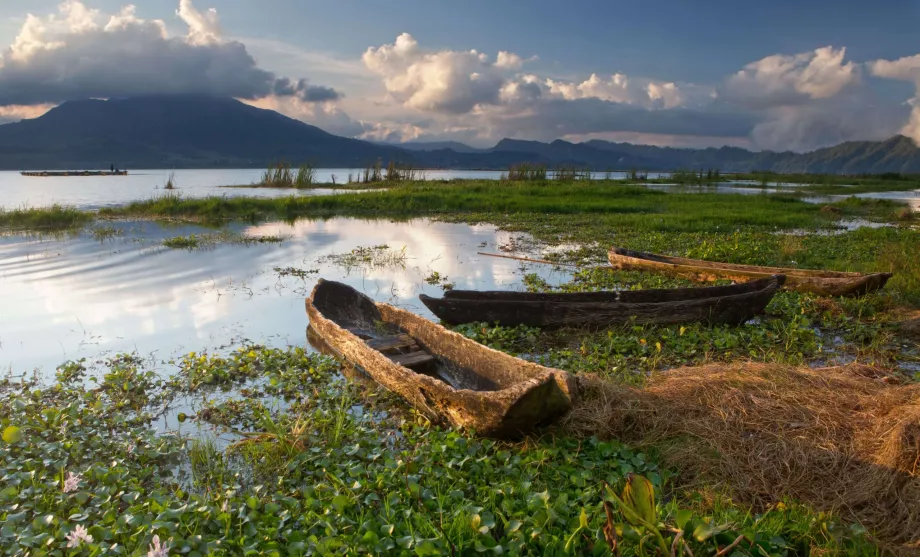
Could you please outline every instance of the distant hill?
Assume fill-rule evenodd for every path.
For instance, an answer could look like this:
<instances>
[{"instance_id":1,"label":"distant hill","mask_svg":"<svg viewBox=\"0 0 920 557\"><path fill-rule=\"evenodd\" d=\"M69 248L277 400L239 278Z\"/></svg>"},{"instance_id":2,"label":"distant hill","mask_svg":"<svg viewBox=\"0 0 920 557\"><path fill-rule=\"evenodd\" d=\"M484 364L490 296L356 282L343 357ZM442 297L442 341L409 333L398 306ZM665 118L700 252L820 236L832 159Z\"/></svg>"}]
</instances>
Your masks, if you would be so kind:
<instances>
[{"instance_id":1,"label":"distant hill","mask_svg":"<svg viewBox=\"0 0 920 557\"><path fill-rule=\"evenodd\" d=\"M114 164L122 168L218 167L262 167L273 161L283 159L298 163L307 162L323 166L346 167L362 167L380 158L415 163L410 153L397 147L386 147L363 141L335 136L315 127L271 111L253 107L232 99L192 95L139 97L121 100L91 100L66 102L38 118L0 126L0 169L29 169L102 168Z\"/></svg>"},{"instance_id":2,"label":"distant hill","mask_svg":"<svg viewBox=\"0 0 920 557\"><path fill-rule=\"evenodd\" d=\"M195 95L141 96L127 99L72 101L60 105L39 118L0 126L0 169L24 170L41 169L99 169L114 164L121 168L204 168L263 167L273 161L286 160L294 164L309 163L319 167L365 167L378 161L403 163L419 168L506 169L513 164L527 162L555 167L564 165L599 170L637 170L658 171L717 168L726 172L765 170L781 172L840 173L854 174L887 172L920 173L920 150L907 137L897 136L882 142L849 142L808 153L753 151L731 147L699 149L682 149L593 140L581 143L558 140L548 143L504 138L490 149L477 149L458 142L383 144L335 136L320 129L269 110L258 109L232 99Z\"/></svg>"},{"instance_id":3,"label":"distant hill","mask_svg":"<svg viewBox=\"0 0 920 557\"><path fill-rule=\"evenodd\" d=\"M452 141L442 141L438 142L405 142L394 145L401 148L413 151L432 151L444 149L449 149L458 153L473 153L488 152L488 149L478 149L460 142Z\"/></svg>"}]
</instances>

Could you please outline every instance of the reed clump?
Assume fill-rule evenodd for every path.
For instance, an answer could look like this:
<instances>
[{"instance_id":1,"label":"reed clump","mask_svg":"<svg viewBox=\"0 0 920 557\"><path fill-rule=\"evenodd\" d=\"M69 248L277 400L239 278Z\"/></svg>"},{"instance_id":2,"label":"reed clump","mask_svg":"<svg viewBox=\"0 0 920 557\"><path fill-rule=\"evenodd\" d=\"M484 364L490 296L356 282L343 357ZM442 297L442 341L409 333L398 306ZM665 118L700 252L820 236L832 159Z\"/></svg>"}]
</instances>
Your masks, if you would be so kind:
<instances>
[{"instance_id":1,"label":"reed clump","mask_svg":"<svg viewBox=\"0 0 920 557\"><path fill-rule=\"evenodd\" d=\"M581 380L584 398L567 419L566 430L576 434L603 434L643 445L656 445L666 462L680 465L685 483L716 482L744 501L764 509L788 496L819 509L839 513L868 527L884 542L900 549L920 545L920 384L901 385L877 369L859 365L815 369L748 363L679 368L653 378L644 389L629 388L586 375Z\"/></svg>"},{"instance_id":2,"label":"reed clump","mask_svg":"<svg viewBox=\"0 0 920 557\"><path fill-rule=\"evenodd\" d=\"M523 163L515 165L512 165L507 172L502 174L501 180L514 181L546 181L548 174L546 165Z\"/></svg>"},{"instance_id":3,"label":"reed clump","mask_svg":"<svg viewBox=\"0 0 920 557\"><path fill-rule=\"evenodd\" d=\"M554 171L553 176L557 181L568 182L579 180L589 180L593 179L593 174L589 168L579 168L575 166L560 166Z\"/></svg>"},{"instance_id":4,"label":"reed clump","mask_svg":"<svg viewBox=\"0 0 920 557\"><path fill-rule=\"evenodd\" d=\"M282 161L273 164L264 172L258 185L265 187L292 188L309 188L316 184L316 170L313 166L305 164L299 166L296 170L287 162Z\"/></svg>"},{"instance_id":5,"label":"reed clump","mask_svg":"<svg viewBox=\"0 0 920 557\"><path fill-rule=\"evenodd\" d=\"M10 231L26 230L39 231L50 231L71 229L80 227L92 221L95 217L92 213L71 207L58 204L37 208L25 207L14 209L5 209L0 206L0 228L6 229Z\"/></svg>"},{"instance_id":6,"label":"reed clump","mask_svg":"<svg viewBox=\"0 0 920 557\"><path fill-rule=\"evenodd\" d=\"M348 183L358 183L369 184L386 182L387 183L418 182L427 180L427 175L424 170L415 168L408 164L397 163L391 160L385 169L381 160L379 158L373 165L369 165L361 172L356 175L348 174Z\"/></svg>"},{"instance_id":7,"label":"reed clump","mask_svg":"<svg viewBox=\"0 0 920 557\"><path fill-rule=\"evenodd\" d=\"M705 171L701 168L699 171L684 169L678 169L671 174L670 180L676 183L683 184L708 184L722 181L720 170L711 168Z\"/></svg>"}]
</instances>

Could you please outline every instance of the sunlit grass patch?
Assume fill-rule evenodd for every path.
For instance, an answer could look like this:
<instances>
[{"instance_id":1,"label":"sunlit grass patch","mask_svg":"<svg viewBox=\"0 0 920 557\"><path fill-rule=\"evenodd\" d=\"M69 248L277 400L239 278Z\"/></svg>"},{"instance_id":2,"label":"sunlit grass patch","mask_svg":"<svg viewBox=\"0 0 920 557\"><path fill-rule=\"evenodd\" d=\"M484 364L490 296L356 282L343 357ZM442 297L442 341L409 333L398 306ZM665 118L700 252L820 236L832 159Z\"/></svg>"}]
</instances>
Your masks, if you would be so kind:
<instances>
[{"instance_id":1,"label":"sunlit grass patch","mask_svg":"<svg viewBox=\"0 0 920 557\"><path fill-rule=\"evenodd\" d=\"M92 213L79 210L75 208L62 205L56 204L50 206L37 208L25 207L14 209L5 209L0 206L0 227L13 231L25 230L38 231L52 231L78 228L92 221L95 217Z\"/></svg>"},{"instance_id":2,"label":"sunlit grass patch","mask_svg":"<svg viewBox=\"0 0 920 557\"><path fill-rule=\"evenodd\" d=\"M267 244L282 243L286 238L282 236L273 235L252 236L226 231L215 233L193 234L168 238L162 241L164 246L175 249L186 249L191 250L196 249L213 247L223 244L249 245L258 244Z\"/></svg>"}]
</instances>

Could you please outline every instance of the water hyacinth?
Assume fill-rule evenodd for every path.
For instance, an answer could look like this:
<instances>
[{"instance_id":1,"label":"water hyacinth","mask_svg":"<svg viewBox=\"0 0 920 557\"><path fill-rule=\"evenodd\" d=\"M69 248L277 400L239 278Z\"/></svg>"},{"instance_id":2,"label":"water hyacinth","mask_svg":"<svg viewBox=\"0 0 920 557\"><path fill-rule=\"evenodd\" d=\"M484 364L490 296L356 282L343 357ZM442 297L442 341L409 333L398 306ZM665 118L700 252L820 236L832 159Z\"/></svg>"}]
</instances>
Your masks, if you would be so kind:
<instances>
[{"instance_id":1,"label":"water hyacinth","mask_svg":"<svg viewBox=\"0 0 920 557\"><path fill-rule=\"evenodd\" d=\"M162 545L158 535L154 535L148 551L145 557L168 557L168 552L170 548L168 543Z\"/></svg>"},{"instance_id":2,"label":"water hyacinth","mask_svg":"<svg viewBox=\"0 0 920 557\"><path fill-rule=\"evenodd\" d=\"M67 534L66 539L68 540L67 547L70 548L77 548L82 542L91 543L93 542L93 538L82 525L77 525L74 530Z\"/></svg>"},{"instance_id":3,"label":"water hyacinth","mask_svg":"<svg viewBox=\"0 0 920 557\"><path fill-rule=\"evenodd\" d=\"M66 478L64 482L63 491L65 493L70 493L77 490L79 484L82 479L82 475L75 475L71 472L68 472Z\"/></svg>"}]
</instances>

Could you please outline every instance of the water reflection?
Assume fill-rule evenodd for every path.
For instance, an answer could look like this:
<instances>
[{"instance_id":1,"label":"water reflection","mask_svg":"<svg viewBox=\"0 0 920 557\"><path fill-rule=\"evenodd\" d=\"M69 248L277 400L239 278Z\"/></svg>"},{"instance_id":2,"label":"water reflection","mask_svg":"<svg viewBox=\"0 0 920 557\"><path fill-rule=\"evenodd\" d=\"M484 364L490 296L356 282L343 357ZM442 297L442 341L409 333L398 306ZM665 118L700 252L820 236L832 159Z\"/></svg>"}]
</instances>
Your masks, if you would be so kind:
<instances>
[{"instance_id":1,"label":"water reflection","mask_svg":"<svg viewBox=\"0 0 920 557\"><path fill-rule=\"evenodd\" d=\"M881 199L901 202L906 204L914 210L920 210L920 190L914 190L912 191L878 192L849 195L837 195L815 196L804 198L805 201L813 203L828 203L841 201L850 197L854 197L868 199Z\"/></svg>"},{"instance_id":2,"label":"water reflection","mask_svg":"<svg viewBox=\"0 0 920 557\"><path fill-rule=\"evenodd\" d=\"M475 255L477 251L493 251L516 236L491 227L431 222L423 219L405 223L343 219L230 227L236 232L251 235L275 234L287 237L281 244L227 245L192 251L163 248L163 238L205 231L192 225L165 228L152 223L114 223L124 233L101 242L85 234L68 238L26 237L0 237L0 286L5 296L0 318L0 364L19 374L38 367L47 372L65 360L133 350L165 361L178 353L224 348L245 340L275 345L303 345L306 320L303 301L319 276L345 282L374 297L430 317L416 296L421 293L438 296L442 290L423 281L435 270L460 288L483 289L520 289L521 262ZM383 244L406 253L405 266L343 267L325 260L325 256L348 253L357 247ZM566 279L566 273L544 265L531 265L526 272L536 272L554 284ZM291 267L309 272L302 278L281 275L273 269Z\"/></svg>"}]
</instances>

